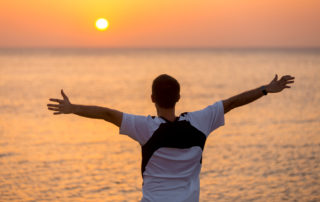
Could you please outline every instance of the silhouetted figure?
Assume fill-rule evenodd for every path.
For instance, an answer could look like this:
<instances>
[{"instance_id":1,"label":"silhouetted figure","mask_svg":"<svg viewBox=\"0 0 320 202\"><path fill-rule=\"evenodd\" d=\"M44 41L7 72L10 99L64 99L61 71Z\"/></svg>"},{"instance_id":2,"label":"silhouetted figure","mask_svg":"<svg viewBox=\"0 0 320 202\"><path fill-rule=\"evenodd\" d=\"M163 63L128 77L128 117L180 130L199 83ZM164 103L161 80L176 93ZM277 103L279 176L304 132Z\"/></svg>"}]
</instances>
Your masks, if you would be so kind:
<instances>
[{"instance_id":1,"label":"silhouetted figure","mask_svg":"<svg viewBox=\"0 0 320 202\"><path fill-rule=\"evenodd\" d=\"M90 118L103 119L114 124L120 128L120 133L128 136L140 143L142 150L142 160L141 171L143 179L143 196L142 201L176 202L185 201L192 202L199 201L199 193L200 189L199 176L202 159L202 153L207 137L211 132L224 124L224 114L235 108L252 102L269 93L277 93L286 88L290 88L289 84L294 82L294 77L289 75L283 76L279 81L277 75L269 84L240 94L224 100L219 101L201 110L192 112L184 113L179 116L175 115L175 106L180 98L180 86L177 80L168 75L164 74L159 76L153 81L151 98L156 108L158 116L154 117L150 116L140 116L124 113L116 110L103 107L72 104L62 89L61 91L64 100L51 98L50 100L59 104L48 104L48 109L53 110L55 115L60 114L67 114L71 113Z\"/></svg>"}]
</instances>

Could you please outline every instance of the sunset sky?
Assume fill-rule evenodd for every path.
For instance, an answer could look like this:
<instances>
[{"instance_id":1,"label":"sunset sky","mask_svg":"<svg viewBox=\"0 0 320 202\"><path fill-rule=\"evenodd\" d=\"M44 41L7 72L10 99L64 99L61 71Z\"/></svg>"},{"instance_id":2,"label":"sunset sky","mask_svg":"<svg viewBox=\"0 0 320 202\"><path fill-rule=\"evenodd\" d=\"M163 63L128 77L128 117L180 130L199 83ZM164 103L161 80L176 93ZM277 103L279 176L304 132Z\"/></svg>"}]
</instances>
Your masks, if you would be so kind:
<instances>
[{"instance_id":1,"label":"sunset sky","mask_svg":"<svg viewBox=\"0 0 320 202\"><path fill-rule=\"evenodd\" d=\"M320 47L320 0L184 0L164 0L160 1L140 0L57 0L53 1L31 0L26 1L18 0L0 0L0 47L130 47ZM110 27L105 31L98 31L95 27L95 21L101 17L108 19Z\"/></svg>"}]
</instances>

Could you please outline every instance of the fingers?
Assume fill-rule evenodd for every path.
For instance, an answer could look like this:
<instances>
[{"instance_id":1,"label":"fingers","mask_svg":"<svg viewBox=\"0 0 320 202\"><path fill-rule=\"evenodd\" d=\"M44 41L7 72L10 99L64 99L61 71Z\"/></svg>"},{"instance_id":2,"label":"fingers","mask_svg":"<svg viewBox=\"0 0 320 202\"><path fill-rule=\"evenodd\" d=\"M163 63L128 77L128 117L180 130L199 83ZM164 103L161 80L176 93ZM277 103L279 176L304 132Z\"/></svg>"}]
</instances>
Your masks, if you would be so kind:
<instances>
[{"instance_id":1,"label":"fingers","mask_svg":"<svg viewBox=\"0 0 320 202\"><path fill-rule=\"evenodd\" d=\"M51 98L48 100L59 103L60 104L47 104L48 110L56 111L52 114L56 115L65 113L64 110L65 112L64 108L66 104L68 104L69 101L68 98L65 94L61 88L61 94L63 98L63 100L54 98Z\"/></svg>"},{"instance_id":2,"label":"fingers","mask_svg":"<svg viewBox=\"0 0 320 202\"><path fill-rule=\"evenodd\" d=\"M285 85L294 83L294 80L285 80L280 83L283 85Z\"/></svg>"},{"instance_id":3,"label":"fingers","mask_svg":"<svg viewBox=\"0 0 320 202\"><path fill-rule=\"evenodd\" d=\"M58 108L48 107L48 110L56 111L60 111L60 109Z\"/></svg>"},{"instance_id":4,"label":"fingers","mask_svg":"<svg viewBox=\"0 0 320 202\"><path fill-rule=\"evenodd\" d=\"M60 105L54 104L47 104L48 107L60 107Z\"/></svg>"},{"instance_id":5,"label":"fingers","mask_svg":"<svg viewBox=\"0 0 320 202\"><path fill-rule=\"evenodd\" d=\"M283 81L292 80L295 78L289 75L284 75L286 76L282 76L280 80Z\"/></svg>"},{"instance_id":6,"label":"fingers","mask_svg":"<svg viewBox=\"0 0 320 202\"><path fill-rule=\"evenodd\" d=\"M60 99L51 98L48 100L55 102L62 103L64 101Z\"/></svg>"},{"instance_id":7,"label":"fingers","mask_svg":"<svg viewBox=\"0 0 320 202\"><path fill-rule=\"evenodd\" d=\"M289 75L284 75L286 76L282 76L280 80L277 82L279 86L282 90L286 88L290 88L292 87L288 84L290 84L294 83L294 77L293 77Z\"/></svg>"},{"instance_id":8,"label":"fingers","mask_svg":"<svg viewBox=\"0 0 320 202\"><path fill-rule=\"evenodd\" d=\"M66 97L65 92L64 94L63 89L61 89L61 94L63 97L64 99Z\"/></svg>"},{"instance_id":9,"label":"fingers","mask_svg":"<svg viewBox=\"0 0 320 202\"><path fill-rule=\"evenodd\" d=\"M63 91L63 89L61 89L61 94L65 100L68 100L68 98Z\"/></svg>"},{"instance_id":10,"label":"fingers","mask_svg":"<svg viewBox=\"0 0 320 202\"><path fill-rule=\"evenodd\" d=\"M282 77L289 78L295 78L290 75L286 75Z\"/></svg>"},{"instance_id":11,"label":"fingers","mask_svg":"<svg viewBox=\"0 0 320 202\"><path fill-rule=\"evenodd\" d=\"M286 76L282 76L280 80L278 82L279 85L283 87L281 88L291 88L287 85L290 84L294 83L294 77L293 77L289 75L284 75Z\"/></svg>"},{"instance_id":12,"label":"fingers","mask_svg":"<svg viewBox=\"0 0 320 202\"><path fill-rule=\"evenodd\" d=\"M278 77L278 75L276 74L274 79L273 80L273 81L277 81Z\"/></svg>"},{"instance_id":13,"label":"fingers","mask_svg":"<svg viewBox=\"0 0 320 202\"><path fill-rule=\"evenodd\" d=\"M279 82L279 86L281 86L283 88L289 88L291 87L287 84L291 84L295 82L293 81L281 81Z\"/></svg>"}]
</instances>

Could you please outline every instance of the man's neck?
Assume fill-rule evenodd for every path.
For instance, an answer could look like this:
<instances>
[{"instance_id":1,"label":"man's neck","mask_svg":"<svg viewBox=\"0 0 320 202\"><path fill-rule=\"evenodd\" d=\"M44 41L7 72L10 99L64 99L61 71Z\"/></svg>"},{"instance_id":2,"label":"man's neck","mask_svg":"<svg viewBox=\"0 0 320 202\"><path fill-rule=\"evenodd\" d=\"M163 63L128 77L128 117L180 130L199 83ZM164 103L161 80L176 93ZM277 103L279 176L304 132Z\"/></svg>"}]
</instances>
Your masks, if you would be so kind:
<instances>
[{"instance_id":1,"label":"man's neck","mask_svg":"<svg viewBox=\"0 0 320 202\"><path fill-rule=\"evenodd\" d=\"M173 108L166 108L156 107L157 111L157 115L160 117L162 117L168 120L169 121L173 121L171 122L175 121L176 117L175 114L175 110L174 106Z\"/></svg>"}]
</instances>

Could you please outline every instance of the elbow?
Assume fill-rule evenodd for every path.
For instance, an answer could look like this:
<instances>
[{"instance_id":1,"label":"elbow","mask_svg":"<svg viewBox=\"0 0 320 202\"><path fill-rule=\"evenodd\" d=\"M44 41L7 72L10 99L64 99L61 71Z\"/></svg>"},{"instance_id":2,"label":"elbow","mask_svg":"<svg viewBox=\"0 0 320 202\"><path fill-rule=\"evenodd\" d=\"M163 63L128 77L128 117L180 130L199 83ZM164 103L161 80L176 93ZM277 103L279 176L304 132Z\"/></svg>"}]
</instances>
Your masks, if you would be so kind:
<instances>
[{"instance_id":1,"label":"elbow","mask_svg":"<svg viewBox=\"0 0 320 202\"><path fill-rule=\"evenodd\" d=\"M110 114L109 110L103 109L102 114L101 112L100 118L108 122L110 122L110 121L112 117L111 116L111 112Z\"/></svg>"},{"instance_id":2,"label":"elbow","mask_svg":"<svg viewBox=\"0 0 320 202\"><path fill-rule=\"evenodd\" d=\"M111 120L111 118L110 114L106 113L104 113L102 117L102 119L108 122L112 121Z\"/></svg>"}]
</instances>

